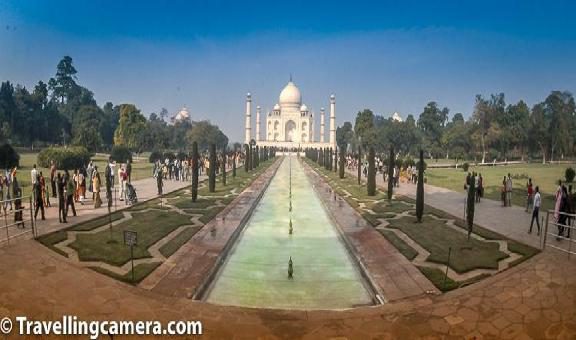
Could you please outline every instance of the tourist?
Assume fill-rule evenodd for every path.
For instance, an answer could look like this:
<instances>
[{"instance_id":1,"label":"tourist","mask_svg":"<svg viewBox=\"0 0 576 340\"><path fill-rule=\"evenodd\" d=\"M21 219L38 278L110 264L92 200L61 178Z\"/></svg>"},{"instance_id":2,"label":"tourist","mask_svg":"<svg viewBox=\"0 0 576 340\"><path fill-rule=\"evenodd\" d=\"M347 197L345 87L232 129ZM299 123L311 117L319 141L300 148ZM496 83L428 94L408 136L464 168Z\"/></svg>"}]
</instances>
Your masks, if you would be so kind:
<instances>
[{"instance_id":1,"label":"tourist","mask_svg":"<svg viewBox=\"0 0 576 340\"><path fill-rule=\"evenodd\" d=\"M105 171L105 175L106 195L108 208L112 207L112 195L113 179L113 175L112 162L110 158L109 161L106 167Z\"/></svg>"},{"instance_id":2,"label":"tourist","mask_svg":"<svg viewBox=\"0 0 576 340\"><path fill-rule=\"evenodd\" d=\"M11 178L13 195L14 199L14 221L17 226L25 227L23 220L23 211L24 209L22 205L22 190L17 179L17 173L15 167L12 172Z\"/></svg>"},{"instance_id":3,"label":"tourist","mask_svg":"<svg viewBox=\"0 0 576 340\"><path fill-rule=\"evenodd\" d=\"M7 169L6 168L4 180L5 186L5 200L4 209L6 212L8 205L10 205L10 209L8 210L12 211L13 207L11 199L12 195L11 194L11 170Z\"/></svg>"},{"instance_id":4,"label":"tourist","mask_svg":"<svg viewBox=\"0 0 576 340\"><path fill-rule=\"evenodd\" d=\"M532 180L530 177L526 185L527 189L527 193L526 210L524 211L528 212L533 203L534 197Z\"/></svg>"},{"instance_id":5,"label":"tourist","mask_svg":"<svg viewBox=\"0 0 576 340\"><path fill-rule=\"evenodd\" d=\"M464 190L467 191L468 191L468 189L471 183L471 174L472 173L468 172L466 177L465 179Z\"/></svg>"},{"instance_id":6,"label":"tourist","mask_svg":"<svg viewBox=\"0 0 576 340\"><path fill-rule=\"evenodd\" d=\"M125 170L127 177L127 183L131 183L131 178L132 168L131 161L129 160L127 160L126 168L126 172Z\"/></svg>"},{"instance_id":7,"label":"tourist","mask_svg":"<svg viewBox=\"0 0 576 340\"><path fill-rule=\"evenodd\" d=\"M36 180L34 184L33 183L33 188L35 203L35 208L34 219L37 220L38 211L40 210L41 212L41 216L42 220L45 220L45 216L44 203L42 197L42 187L40 183L40 176L38 175Z\"/></svg>"},{"instance_id":8,"label":"tourist","mask_svg":"<svg viewBox=\"0 0 576 340\"><path fill-rule=\"evenodd\" d=\"M64 182L65 186L65 200L66 198L65 214L66 218L68 216L68 212L70 207L72 208L73 216L77 216L76 210L75 208L74 201L75 185L73 180L70 176L68 170L65 170Z\"/></svg>"},{"instance_id":9,"label":"tourist","mask_svg":"<svg viewBox=\"0 0 576 340\"><path fill-rule=\"evenodd\" d=\"M39 176L39 180L41 191L41 195L43 203L46 208L51 206L50 204L49 195L46 184L45 180L45 176L44 178L42 171L40 171Z\"/></svg>"},{"instance_id":10,"label":"tourist","mask_svg":"<svg viewBox=\"0 0 576 340\"><path fill-rule=\"evenodd\" d=\"M120 200L126 200L126 204L128 204L128 200L126 199L127 193L126 189L126 185L128 182L128 175L127 171L123 168L122 167L122 171L120 175L121 185L121 189Z\"/></svg>"},{"instance_id":11,"label":"tourist","mask_svg":"<svg viewBox=\"0 0 576 340\"><path fill-rule=\"evenodd\" d=\"M124 201L124 185L125 181L124 180L125 170L123 166L121 165L120 164L118 171L118 180L120 191L119 195L119 199L120 201Z\"/></svg>"},{"instance_id":12,"label":"tourist","mask_svg":"<svg viewBox=\"0 0 576 340\"><path fill-rule=\"evenodd\" d=\"M503 178L501 190L501 199L503 203L503 207L506 207L506 176L503 177Z\"/></svg>"},{"instance_id":13,"label":"tourist","mask_svg":"<svg viewBox=\"0 0 576 340\"><path fill-rule=\"evenodd\" d=\"M479 174L479 185L478 189L479 197L482 198L483 198L484 188L484 183L483 178L481 174ZM480 202L480 199L479 200Z\"/></svg>"},{"instance_id":14,"label":"tourist","mask_svg":"<svg viewBox=\"0 0 576 340\"><path fill-rule=\"evenodd\" d=\"M564 235L565 228L567 220L568 214L567 216L568 210L568 196L567 189L563 184L562 188L562 192L560 196L560 201L561 201L560 205L558 223L557 221L558 230L558 234L556 238L557 240L561 240Z\"/></svg>"},{"instance_id":15,"label":"tourist","mask_svg":"<svg viewBox=\"0 0 576 340\"><path fill-rule=\"evenodd\" d=\"M1 173L0 175L0 208L5 210L4 199L4 194L5 180L3 175Z\"/></svg>"},{"instance_id":16,"label":"tourist","mask_svg":"<svg viewBox=\"0 0 576 340\"><path fill-rule=\"evenodd\" d=\"M530 228L528 232L530 234L532 231L533 224L535 219L537 226L537 235L540 235L539 211L540 210L541 202L541 197L538 186L536 186L535 191L533 203L532 217L531 219Z\"/></svg>"},{"instance_id":17,"label":"tourist","mask_svg":"<svg viewBox=\"0 0 576 340\"><path fill-rule=\"evenodd\" d=\"M158 195L162 195L163 189L163 180L164 174L162 168L159 168L156 177L157 185Z\"/></svg>"},{"instance_id":18,"label":"tourist","mask_svg":"<svg viewBox=\"0 0 576 340\"><path fill-rule=\"evenodd\" d=\"M78 174L78 169L74 170L74 173L72 177L72 182L74 185L74 189L73 194L74 202L78 202L79 200L79 191Z\"/></svg>"},{"instance_id":19,"label":"tourist","mask_svg":"<svg viewBox=\"0 0 576 340\"><path fill-rule=\"evenodd\" d=\"M65 206L66 205L65 200L65 185L64 180L59 172L58 172L55 183L57 187L57 192L59 213L59 222L62 223L67 223L66 219Z\"/></svg>"},{"instance_id":20,"label":"tourist","mask_svg":"<svg viewBox=\"0 0 576 340\"><path fill-rule=\"evenodd\" d=\"M88 192L92 193L92 199L94 199L93 179L94 166L92 161L90 161L86 169L86 181L88 185L87 190L89 191Z\"/></svg>"},{"instance_id":21,"label":"tourist","mask_svg":"<svg viewBox=\"0 0 576 340\"><path fill-rule=\"evenodd\" d=\"M479 174L474 173L476 174L474 175L475 193L475 202L478 203L480 202L480 179Z\"/></svg>"},{"instance_id":22,"label":"tourist","mask_svg":"<svg viewBox=\"0 0 576 340\"><path fill-rule=\"evenodd\" d=\"M84 204L83 202L85 198L86 188L86 183L85 176L82 169L78 172L77 178L78 188L78 194L79 202L82 206Z\"/></svg>"},{"instance_id":23,"label":"tourist","mask_svg":"<svg viewBox=\"0 0 576 340\"><path fill-rule=\"evenodd\" d=\"M562 195L562 186L563 188L562 182L560 179L558 182L558 187L555 194L555 201L554 214L554 218L555 222L558 222L560 209L562 200L561 201Z\"/></svg>"},{"instance_id":24,"label":"tourist","mask_svg":"<svg viewBox=\"0 0 576 340\"><path fill-rule=\"evenodd\" d=\"M55 198L57 197L57 192L56 173L56 166L54 160L51 160L50 171L50 176L52 191L52 197Z\"/></svg>"},{"instance_id":25,"label":"tourist","mask_svg":"<svg viewBox=\"0 0 576 340\"><path fill-rule=\"evenodd\" d=\"M512 191L513 185L510 173L508 173L508 176L506 182L506 198L508 207L511 207L512 205L511 198L512 200Z\"/></svg>"},{"instance_id":26,"label":"tourist","mask_svg":"<svg viewBox=\"0 0 576 340\"><path fill-rule=\"evenodd\" d=\"M33 168L31 171L31 185L34 186L37 182L38 178L38 174L37 165L35 164L34 163Z\"/></svg>"},{"instance_id":27,"label":"tourist","mask_svg":"<svg viewBox=\"0 0 576 340\"><path fill-rule=\"evenodd\" d=\"M572 226L574 220L573 215L575 213L574 208L574 195L572 191L573 188L572 185L568 185L567 200L567 210L568 216L567 214L566 229L566 237L570 239L570 234Z\"/></svg>"},{"instance_id":28,"label":"tourist","mask_svg":"<svg viewBox=\"0 0 576 340\"><path fill-rule=\"evenodd\" d=\"M102 203L100 195L101 179L98 170L97 166L94 166L92 172L92 182L91 186L93 191L94 199L94 208L97 209L101 206Z\"/></svg>"}]
</instances>

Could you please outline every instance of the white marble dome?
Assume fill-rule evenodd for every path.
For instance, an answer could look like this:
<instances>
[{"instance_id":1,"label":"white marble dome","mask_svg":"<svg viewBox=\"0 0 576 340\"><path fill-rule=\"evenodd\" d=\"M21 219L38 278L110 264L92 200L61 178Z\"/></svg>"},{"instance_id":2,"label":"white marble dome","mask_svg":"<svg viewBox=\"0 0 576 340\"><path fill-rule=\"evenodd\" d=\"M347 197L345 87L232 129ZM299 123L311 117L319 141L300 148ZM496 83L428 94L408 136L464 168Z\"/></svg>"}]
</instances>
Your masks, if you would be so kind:
<instances>
[{"instance_id":1,"label":"white marble dome","mask_svg":"<svg viewBox=\"0 0 576 340\"><path fill-rule=\"evenodd\" d=\"M279 104L275 104L273 108L274 111L279 111L280 109L280 105Z\"/></svg>"},{"instance_id":2,"label":"white marble dome","mask_svg":"<svg viewBox=\"0 0 576 340\"><path fill-rule=\"evenodd\" d=\"M301 108L300 106L300 111L303 112L307 112L308 110L307 106L304 104L302 104Z\"/></svg>"},{"instance_id":3,"label":"white marble dome","mask_svg":"<svg viewBox=\"0 0 576 340\"><path fill-rule=\"evenodd\" d=\"M299 108L301 105L301 95L300 91L296 85L291 81L284 87L284 88L281 92L279 98L279 102L280 106L293 107Z\"/></svg>"}]
</instances>

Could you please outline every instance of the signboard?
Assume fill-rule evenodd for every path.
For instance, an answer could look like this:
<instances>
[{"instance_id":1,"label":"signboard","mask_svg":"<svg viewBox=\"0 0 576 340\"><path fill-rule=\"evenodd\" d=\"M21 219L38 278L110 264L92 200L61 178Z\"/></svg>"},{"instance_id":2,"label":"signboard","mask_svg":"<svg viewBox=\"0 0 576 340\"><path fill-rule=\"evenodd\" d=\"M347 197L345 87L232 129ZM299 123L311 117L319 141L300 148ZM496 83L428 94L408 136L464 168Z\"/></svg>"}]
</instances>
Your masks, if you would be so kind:
<instances>
[{"instance_id":1,"label":"signboard","mask_svg":"<svg viewBox=\"0 0 576 340\"><path fill-rule=\"evenodd\" d=\"M124 230L124 244L127 246L136 246L137 244L137 232L133 231L126 230L125 232Z\"/></svg>"}]
</instances>

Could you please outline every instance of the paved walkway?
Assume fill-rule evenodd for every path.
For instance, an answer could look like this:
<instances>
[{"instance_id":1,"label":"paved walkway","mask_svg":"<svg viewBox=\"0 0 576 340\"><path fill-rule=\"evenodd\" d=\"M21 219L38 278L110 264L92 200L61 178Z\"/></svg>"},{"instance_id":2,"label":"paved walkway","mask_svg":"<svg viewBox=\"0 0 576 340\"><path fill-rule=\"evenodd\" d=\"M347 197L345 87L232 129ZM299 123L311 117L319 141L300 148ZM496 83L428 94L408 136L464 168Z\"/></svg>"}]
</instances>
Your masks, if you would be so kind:
<instances>
[{"instance_id":1,"label":"paved walkway","mask_svg":"<svg viewBox=\"0 0 576 340\"><path fill-rule=\"evenodd\" d=\"M476 204L474 219L475 224L531 246L540 248L541 240L540 236L536 236L536 224L531 235L527 233L530 224L531 214L526 212L523 208L515 206L509 207L502 207L501 202L488 199L482 199L481 203ZM466 195L464 192L456 192L443 188L425 184L425 204L437 209L447 212L457 217L464 218L464 214ZM400 187L394 188L395 193L414 199L416 198L416 185L409 183L400 183ZM387 191L387 182L383 181L382 174L377 174L377 185ZM348 171L350 175L356 176L356 172ZM541 218L545 217L545 213L541 211Z\"/></svg>"},{"instance_id":2,"label":"paved walkway","mask_svg":"<svg viewBox=\"0 0 576 340\"><path fill-rule=\"evenodd\" d=\"M105 191L100 193L103 203L100 208L94 210L94 204L89 193L87 195L91 199L85 200L84 205L75 202L77 217L72 216L71 210L67 218L68 224L59 223L58 212L58 202L56 198L50 198L52 206L45 209L45 213L46 221L40 219L40 212L38 213L37 228L39 235L49 233L82 222L104 215L108 214L106 194ZM157 197L157 184L155 179L150 177L145 179L134 181L132 183L136 190L139 202L148 200ZM177 181L165 180L163 192L168 193L190 185L189 181ZM123 209L128 207L124 201L119 201L118 193L116 199L112 207L112 212ZM0 235L0 246L5 243L6 235L4 229ZM11 235L17 234L21 230L11 227L9 231ZM12 223L13 215L8 212L8 223ZM31 238L33 234L29 233L19 238ZM25 218L29 219L29 211L27 211ZM206 179L206 176L201 176L200 180ZM28 202L24 202L25 207L29 206Z\"/></svg>"}]
</instances>

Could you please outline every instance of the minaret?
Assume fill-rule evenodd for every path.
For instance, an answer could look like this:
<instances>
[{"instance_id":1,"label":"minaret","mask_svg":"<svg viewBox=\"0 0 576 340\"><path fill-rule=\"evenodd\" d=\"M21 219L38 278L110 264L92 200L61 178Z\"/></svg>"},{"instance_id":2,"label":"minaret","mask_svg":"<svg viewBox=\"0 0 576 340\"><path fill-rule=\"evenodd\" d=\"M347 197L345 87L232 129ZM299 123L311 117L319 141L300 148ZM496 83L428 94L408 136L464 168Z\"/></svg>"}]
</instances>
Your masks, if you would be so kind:
<instances>
[{"instance_id":1,"label":"minaret","mask_svg":"<svg viewBox=\"0 0 576 340\"><path fill-rule=\"evenodd\" d=\"M315 142L315 116L313 112L311 115L311 121L310 142Z\"/></svg>"},{"instance_id":2,"label":"minaret","mask_svg":"<svg viewBox=\"0 0 576 340\"><path fill-rule=\"evenodd\" d=\"M325 125L325 109L323 108L321 108L320 119L320 142L323 143L324 143Z\"/></svg>"},{"instance_id":3,"label":"minaret","mask_svg":"<svg viewBox=\"0 0 576 340\"><path fill-rule=\"evenodd\" d=\"M246 114L245 127L245 144L249 144L251 137L251 94L247 92L246 99L246 111L245 116Z\"/></svg>"},{"instance_id":4,"label":"minaret","mask_svg":"<svg viewBox=\"0 0 576 340\"><path fill-rule=\"evenodd\" d=\"M334 149L336 145L336 136L335 115L335 95L331 93L330 100L330 144Z\"/></svg>"},{"instance_id":5,"label":"minaret","mask_svg":"<svg viewBox=\"0 0 576 340\"><path fill-rule=\"evenodd\" d=\"M255 139L256 141L260 141L261 140L260 131L260 117L261 107L259 106L257 106L256 111L256 134Z\"/></svg>"}]
</instances>

